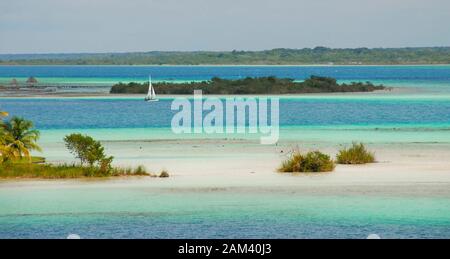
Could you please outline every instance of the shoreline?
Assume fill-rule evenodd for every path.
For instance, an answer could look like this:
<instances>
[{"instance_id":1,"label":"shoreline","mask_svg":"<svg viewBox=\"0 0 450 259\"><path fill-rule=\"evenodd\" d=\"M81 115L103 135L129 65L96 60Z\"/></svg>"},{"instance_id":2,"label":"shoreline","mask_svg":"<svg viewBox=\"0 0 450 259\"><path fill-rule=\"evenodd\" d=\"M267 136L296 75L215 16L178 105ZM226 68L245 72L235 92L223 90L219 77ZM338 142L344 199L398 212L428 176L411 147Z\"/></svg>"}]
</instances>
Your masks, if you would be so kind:
<instances>
[{"instance_id":1,"label":"shoreline","mask_svg":"<svg viewBox=\"0 0 450 259\"><path fill-rule=\"evenodd\" d=\"M94 64L84 65L79 65L75 64L71 65L65 64L58 65L58 64L41 65L35 64L0 64L0 67L5 66L50 66L48 67L57 66L62 66L71 67L69 66L84 67L94 66L101 67L133 67L131 66L140 67L203 67L375 67L380 66L395 67L399 67L403 66L408 67L433 66L450 66L450 63L429 64L425 63L423 64L287 64L283 65L271 64L249 64L251 65L243 64L207 64L191 65L187 64L183 65L174 65L166 64L168 65L146 64L135 64L129 65L125 64L119 65Z\"/></svg>"},{"instance_id":2,"label":"shoreline","mask_svg":"<svg viewBox=\"0 0 450 259\"><path fill-rule=\"evenodd\" d=\"M313 93L289 94L241 94L237 95L223 94L202 94L206 98L210 97L212 98L216 97L221 98L258 97L298 98L307 97L374 97L378 96L389 97L389 96L393 97L411 94L412 95L417 95L421 97L429 95L434 96L444 96L441 94L432 94L434 93L425 94L412 87L388 87L383 90L377 90L369 92L335 92ZM25 91L13 94L10 92L0 90L0 99L17 98L64 98L85 98L118 99L122 98L137 99L142 99L146 96L143 94L115 94L99 92L81 92L71 93L65 92L61 93L49 92L30 92ZM193 94L189 95L182 94L178 95L172 94L159 94L158 99L171 99L188 97L189 98L193 98ZM7 96L1 94L3 93L8 93Z\"/></svg>"},{"instance_id":3,"label":"shoreline","mask_svg":"<svg viewBox=\"0 0 450 259\"><path fill-rule=\"evenodd\" d=\"M450 143L388 143L368 144L368 148L376 153L377 163L362 165L338 165L333 173L303 173L292 174L275 172L277 168L293 148L300 147L303 151L320 150L333 157L343 145L330 143L306 142L299 140L284 141L275 146L265 146L253 141L241 140L224 140L216 141L200 139L198 140L162 140L155 142L131 141L102 141L108 153L116 157L114 166L122 167L142 165L151 172L156 171L169 170L171 177L167 179L134 176L130 177L59 179L54 180L30 178L22 179L0 179L0 188L15 186L31 187L35 184L44 188L48 182L54 188L60 183L78 186L94 186L98 184L115 188L123 188L131 185L151 191L164 190L170 192L178 192L202 190L208 192L256 191L282 193L288 192L324 195L322 194L339 195L355 194L362 195L373 193L379 195L402 194L414 195L415 190L426 196L437 196L450 198L450 161L445 158L450 157ZM44 155L49 163L60 163L73 162L74 158L64 147L63 142L43 143Z\"/></svg>"},{"instance_id":4,"label":"shoreline","mask_svg":"<svg viewBox=\"0 0 450 259\"><path fill-rule=\"evenodd\" d=\"M333 173L279 173L275 170L286 157L290 148L300 144L303 150L312 150L319 149L333 156L340 146L323 143L304 143L297 141L288 141L276 146L265 146L244 141L213 141L197 140L195 141L178 141L175 149L173 141L163 141L155 143L141 142L104 142L106 149L117 158L114 166L134 166L142 164L151 171L168 170L172 176L168 179L135 176L129 177L58 179L51 180L31 178L9 179L0 179L0 188L63 188L93 188L97 187L117 189L126 188L143 188L150 192L179 193L233 193L237 192L248 193L286 193L312 195L343 195L421 197L450 197L450 161L445 158L450 156L450 143L420 144L415 143L373 144L368 146L377 156L377 163L362 165L338 165ZM61 145L45 145L47 161L53 163L73 161L71 155L63 150ZM209 161L206 165L204 159Z\"/></svg>"}]
</instances>

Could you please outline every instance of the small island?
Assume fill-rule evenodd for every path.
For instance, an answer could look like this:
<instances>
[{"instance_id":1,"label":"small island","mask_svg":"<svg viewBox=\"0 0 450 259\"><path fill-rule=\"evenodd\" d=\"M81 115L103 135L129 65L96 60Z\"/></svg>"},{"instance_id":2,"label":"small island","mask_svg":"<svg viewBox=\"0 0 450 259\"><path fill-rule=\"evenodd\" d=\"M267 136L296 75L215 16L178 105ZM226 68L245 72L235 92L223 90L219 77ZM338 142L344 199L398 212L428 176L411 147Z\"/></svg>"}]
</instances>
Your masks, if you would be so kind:
<instances>
[{"instance_id":1,"label":"small island","mask_svg":"<svg viewBox=\"0 0 450 259\"><path fill-rule=\"evenodd\" d=\"M387 88L382 85L375 85L369 82L361 83L362 82L347 84L339 84L336 79L328 77L311 76L311 77L302 82L297 82L293 79L272 77L264 77L254 78L248 77L244 79L233 80L214 77L209 81L180 83L162 82L153 84L158 94L177 95L183 95L192 94L194 90L202 90L204 94L228 95L261 94L275 94L279 95L290 94L321 93L369 92L379 90L384 90ZM148 90L148 83L141 83L131 82L127 84L121 83L113 85L110 91L111 94L146 94Z\"/></svg>"}]
</instances>

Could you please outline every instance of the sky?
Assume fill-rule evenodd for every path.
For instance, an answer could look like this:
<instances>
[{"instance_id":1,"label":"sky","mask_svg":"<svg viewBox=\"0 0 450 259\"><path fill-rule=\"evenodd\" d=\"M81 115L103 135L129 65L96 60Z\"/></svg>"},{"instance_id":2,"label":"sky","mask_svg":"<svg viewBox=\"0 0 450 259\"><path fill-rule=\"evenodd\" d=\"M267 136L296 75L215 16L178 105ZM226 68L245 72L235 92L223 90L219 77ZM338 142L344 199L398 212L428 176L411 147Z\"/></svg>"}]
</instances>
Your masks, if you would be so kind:
<instances>
[{"instance_id":1,"label":"sky","mask_svg":"<svg viewBox=\"0 0 450 259\"><path fill-rule=\"evenodd\" d=\"M233 50L260 50L276 48L303 48L321 46L336 48L372 47L401 47L450 46L450 1L446 0L126 0L0 0L0 54L25 53L65 53L98 52L160 51Z\"/></svg>"}]
</instances>

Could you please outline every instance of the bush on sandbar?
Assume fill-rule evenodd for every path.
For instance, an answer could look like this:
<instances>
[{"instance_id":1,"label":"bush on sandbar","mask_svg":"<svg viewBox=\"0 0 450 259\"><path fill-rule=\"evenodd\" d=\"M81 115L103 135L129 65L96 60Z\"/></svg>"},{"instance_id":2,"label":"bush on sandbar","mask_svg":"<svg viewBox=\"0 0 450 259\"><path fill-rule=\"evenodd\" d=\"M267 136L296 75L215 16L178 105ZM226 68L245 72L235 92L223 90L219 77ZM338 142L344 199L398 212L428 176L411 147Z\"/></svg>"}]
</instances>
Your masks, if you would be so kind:
<instances>
[{"instance_id":1,"label":"bush on sandbar","mask_svg":"<svg viewBox=\"0 0 450 259\"><path fill-rule=\"evenodd\" d=\"M337 163L342 164L362 164L371 163L375 162L375 157L373 153L368 151L363 143L358 143L354 142L350 148L340 150L336 158Z\"/></svg>"},{"instance_id":2,"label":"bush on sandbar","mask_svg":"<svg viewBox=\"0 0 450 259\"><path fill-rule=\"evenodd\" d=\"M283 162L281 166L278 170L280 172L287 172L291 173L298 172L306 173L311 172L328 172L333 171L335 167L334 163L329 156L318 151L309 152L304 154L298 151L294 151L288 159Z\"/></svg>"},{"instance_id":3,"label":"bush on sandbar","mask_svg":"<svg viewBox=\"0 0 450 259\"><path fill-rule=\"evenodd\" d=\"M169 173L165 170L162 170L159 176L161 178L168 178L169 177Z\"/></svg>"}]
</instances>

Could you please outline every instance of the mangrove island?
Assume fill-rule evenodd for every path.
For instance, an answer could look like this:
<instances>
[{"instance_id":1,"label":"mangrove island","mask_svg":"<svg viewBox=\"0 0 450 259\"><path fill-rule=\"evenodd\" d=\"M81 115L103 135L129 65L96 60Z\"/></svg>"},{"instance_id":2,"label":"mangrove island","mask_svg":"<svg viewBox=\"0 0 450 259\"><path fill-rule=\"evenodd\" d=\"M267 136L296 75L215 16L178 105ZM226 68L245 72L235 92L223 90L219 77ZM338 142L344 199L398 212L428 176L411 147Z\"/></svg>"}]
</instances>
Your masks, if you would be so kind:
<instances>
[{"instance_id":1,"label":"mangrove island","mask_svg":"<svg viewBox=\"0 0 450 259\"><path fill-rule=\"evenodd\" d=\"M182 83L162 82L153 84L158 94L185 95L192 94L194 90L202 90L204 94L230 95L251 94L293 94L316 93L334 93L357 92L372 92L378 90L384 90L387 88L382 85L375 85L369 82L362 83L360 82L353 82L349 84L339 84L336 79L328 77L311 76L311 77L302 82L297 82L293 79L285 78L279 78L271 76L255 78L248 77L244 79L232 80L215 77L208 81ZM121 83L113 85L110 91L111 94L145 94L148 90L148 83L141 83L131 82L127 84Z\"/></svg>"}]
</instances>

